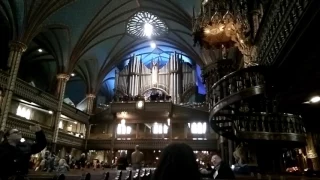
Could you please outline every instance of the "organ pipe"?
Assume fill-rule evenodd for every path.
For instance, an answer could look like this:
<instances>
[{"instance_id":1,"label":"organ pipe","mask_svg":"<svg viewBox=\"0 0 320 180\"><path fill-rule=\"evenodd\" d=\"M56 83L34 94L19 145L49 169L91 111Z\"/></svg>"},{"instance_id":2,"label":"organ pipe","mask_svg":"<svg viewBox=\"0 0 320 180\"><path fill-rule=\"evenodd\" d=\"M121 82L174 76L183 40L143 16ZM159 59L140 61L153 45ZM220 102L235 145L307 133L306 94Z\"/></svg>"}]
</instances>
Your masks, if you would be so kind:
<instances>
[{"instance_id":1,"label":"organ pipe","mask_svg":"<svg viewBox=\"0 0 320 180\"><path fill-rule=\"evenodd\" d=\"M195 87L196 82L195 67L187 63L183 62L181 53L173 52L169 57L168 63L161 67L159 65L159 59L149 67L143 64L143 60L141 56L132 55L129 60L129 64L120 71L116 71L115 78L115 88L124 94L123 95L135 96L139 94L144 95L147 89L156 88L163 89L165 93L170 95L174 103L179 103L182 94L183 94L191 88ZM157 77L156 84L152 85L152 69L157 73L153 75Z\"/></svg>"}]
</instances>

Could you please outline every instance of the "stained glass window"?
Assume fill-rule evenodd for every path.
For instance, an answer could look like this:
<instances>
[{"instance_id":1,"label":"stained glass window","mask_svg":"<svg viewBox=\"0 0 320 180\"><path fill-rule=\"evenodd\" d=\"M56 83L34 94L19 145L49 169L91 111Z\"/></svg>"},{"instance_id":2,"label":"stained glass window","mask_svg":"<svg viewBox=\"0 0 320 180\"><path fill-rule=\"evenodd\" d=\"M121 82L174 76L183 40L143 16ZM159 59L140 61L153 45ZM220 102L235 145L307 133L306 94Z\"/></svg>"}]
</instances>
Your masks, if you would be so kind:
<instances>
[{"instance_id":1,"label":"stained glass window","mask_svg":"<svg viewBox=\"0 0 320 180\"><path fill-rule=\"evenodd\" d=\"M129 34L134 35L140 37L150 37L159 36L167 33L168 32L168 28L165 23L156 16L150 13L145 11L142 11L137 13L130 18L128 23L127 26L127 31Z\"/></svg>"}]
</instances>

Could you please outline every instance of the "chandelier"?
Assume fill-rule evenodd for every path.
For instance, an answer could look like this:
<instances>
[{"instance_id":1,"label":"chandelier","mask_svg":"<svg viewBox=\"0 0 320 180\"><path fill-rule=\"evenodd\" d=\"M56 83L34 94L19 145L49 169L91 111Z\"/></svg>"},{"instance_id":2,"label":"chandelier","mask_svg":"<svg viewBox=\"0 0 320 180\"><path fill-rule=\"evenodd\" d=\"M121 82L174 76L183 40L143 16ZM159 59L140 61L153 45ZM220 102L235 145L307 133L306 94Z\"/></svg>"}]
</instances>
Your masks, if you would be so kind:
<instances>
[{"instance_id":1,"label":"chandelier","mask_svg":"<svg viewBox=\"0 0 320 180\"><path fill-rule=\"evenodd\" d=\"M237 46L244 56L244 60L247 65L252 64L252 56L253 46L251 45L250 30L250 25L248 21L248 11L247 4L246 0L202 0L200 12L198 16L193 15L193 24L194 46L200 45L201 48L209 49L214 48L228 47L233 46Z\"/></svg>"}]
</instances>

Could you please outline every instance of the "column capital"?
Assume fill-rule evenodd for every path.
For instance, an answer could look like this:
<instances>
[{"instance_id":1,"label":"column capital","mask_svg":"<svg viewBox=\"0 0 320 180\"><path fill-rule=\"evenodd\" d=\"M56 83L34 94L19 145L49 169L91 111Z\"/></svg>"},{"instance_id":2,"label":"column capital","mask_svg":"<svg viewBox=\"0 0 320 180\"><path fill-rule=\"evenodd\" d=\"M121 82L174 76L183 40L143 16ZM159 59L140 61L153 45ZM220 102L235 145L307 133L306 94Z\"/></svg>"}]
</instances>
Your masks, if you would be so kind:
<instances>
[{"instance_id":1,"label":"column capital","mask_svg":"<svg viewBox=\"0 0 320 180\"><path fill-rule=\"evenodd\" d=\"M96 98L96 95L94 94L87 94L86 97L89 98Z\"/></svg>"},{"instance_id":2,"label":"column capital","mask_svg":"<svg viewBox=\"0 0 320 180\"><path fill-rule=\"evenodd\" d=\"M69 80L70 76L70 75L62 73L61 73L57 75L57 79L62 79Z\"/></svg>"},{"instance_id":3,"label":"column capital","mask_svg":"<svg viewBox=\"0 0 320 180\"><path fill-rule=\"evenodd\" d=\"M27 48L27 45L19 41L11 41L9 44L10 50L18 51L23 52L25 52Z\"/></svg>"}]
</instances>

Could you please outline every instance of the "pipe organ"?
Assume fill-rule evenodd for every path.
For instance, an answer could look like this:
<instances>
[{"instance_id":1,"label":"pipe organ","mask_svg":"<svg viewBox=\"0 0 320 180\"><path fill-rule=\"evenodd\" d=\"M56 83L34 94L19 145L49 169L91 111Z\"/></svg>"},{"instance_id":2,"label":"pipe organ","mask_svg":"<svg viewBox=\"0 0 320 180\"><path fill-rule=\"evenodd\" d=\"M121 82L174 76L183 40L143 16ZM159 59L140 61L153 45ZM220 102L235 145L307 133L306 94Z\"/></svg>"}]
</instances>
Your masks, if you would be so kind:
<instances>
[{"instance_id":1,"label":"pipe organ","mask_svg":"<svg viewBox=\"0 0 320 180\"><path fill-rule=\"evenodd\" d=\"M159 59L153 59L151 63L145 64L143 63L143 59L139 56L134 55L130 57L128 65L124 67L120 72L116 72L115 82L116 96L125 96L134 97L138 95L142 95L147 99L149 95L156 92L161 94L164 96L171 96L171 100L175 103L181 103L181 97L183 96L192 89L195 89L196 83L196 78L195 67L190 64L183 61L182 58L182 54L176 53L171 53L169 60L164 66L161 66Z\"/></svg>"}]
</instances>

